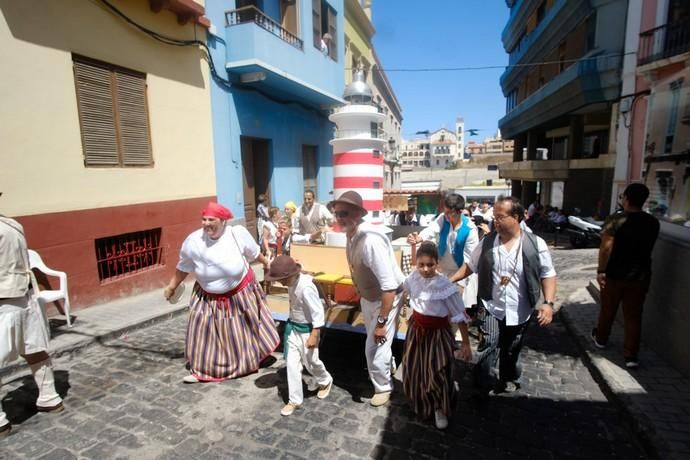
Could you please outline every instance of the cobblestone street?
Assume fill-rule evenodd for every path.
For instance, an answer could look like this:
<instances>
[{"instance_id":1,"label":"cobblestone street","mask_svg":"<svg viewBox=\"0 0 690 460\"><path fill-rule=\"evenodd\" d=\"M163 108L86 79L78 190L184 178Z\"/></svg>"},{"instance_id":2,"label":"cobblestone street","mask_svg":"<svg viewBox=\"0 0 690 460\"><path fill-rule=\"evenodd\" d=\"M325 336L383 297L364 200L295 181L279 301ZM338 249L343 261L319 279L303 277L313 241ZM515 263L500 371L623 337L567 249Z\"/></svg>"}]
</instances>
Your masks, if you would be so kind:
<instances>
[{"instance_id":1,"label":"cobblestone street","mask_svg":"<svg viewBox=\"0 0 690 460\"><path fill-rule=\"evenodd\" d=\"M363 350L363 336L328 330L322 344L322 358L336 380L333 390L326 401L311 395L293 416L281 417L279 413L288 395L283 356L277 352L259 372L237 380L214 384L184 385L181 380L184 375L183 346L186 317L182 316L151 326L55 360L59 390L65 397L66 411L59 415L37 414L31 409L36 390L30 377L13 380L2 386L2 404L13 424L13 434L0 442L0 458L55 459L82 458L306 458L310 459L363 458L639 458L645 456L615 405L609 402L580 359L577 347L558 318L547 330L533 324L528 332L523 357L523 386L518 393L491 397L486 404L477 404L461 390L456 411L446 432L437 431L430 420L419 420L409 410L399 381L390 406L376 409L367 404L373 390L367 381ZM556 250L555 259L564 281L559 291L562 300L571 285L583 286L592 272L585 269L593 264L595 251ZM398 357L402 347L397 342Z\"/></svg>"}]
</instances>

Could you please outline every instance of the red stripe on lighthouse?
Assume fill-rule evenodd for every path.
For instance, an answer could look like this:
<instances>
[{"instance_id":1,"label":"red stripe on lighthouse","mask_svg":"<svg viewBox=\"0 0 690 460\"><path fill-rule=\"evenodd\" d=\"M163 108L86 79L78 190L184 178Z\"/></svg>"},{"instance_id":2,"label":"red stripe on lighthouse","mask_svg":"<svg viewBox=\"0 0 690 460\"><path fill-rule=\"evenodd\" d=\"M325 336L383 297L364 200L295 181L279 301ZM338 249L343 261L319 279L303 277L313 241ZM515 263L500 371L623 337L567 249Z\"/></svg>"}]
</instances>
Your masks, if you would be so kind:
<instances>
[{"instance_id":1,"label":"red stripe on lighthouse","mask_svg":"<svg viewBox=\"0 0 690 460\"><path fill-rule=\"evenodd\" d=\"M382 211L383 208L382 203L383 205L383 200L363 200L363 207L368 211Z\"/></svg>"},{"instance_id":2,"label":"red stripe on lighthouse","mask_svg":"<svg viewBox=\"0 0 690 460\"><path fill-rule=\"evenodd\" d=\"M359 177L346 176L342 177L334 177L334 189L373 189L382 187L382 177ZM374 187L374 182L378 182L378 187Z\"/></svg>"},{"instance_id":3,"label":"red stripe on lighthouse","mask_svg":"<svg viewBox=\"0 0 690 460\"><path fill-rule=\"evenodd\" d=\"M371 152L344 152L334 154L334 158L333 165L350 165L354 164L375 165L383 165L383 157L380 153L376 156Z\"/></svg>"}]
</instances>

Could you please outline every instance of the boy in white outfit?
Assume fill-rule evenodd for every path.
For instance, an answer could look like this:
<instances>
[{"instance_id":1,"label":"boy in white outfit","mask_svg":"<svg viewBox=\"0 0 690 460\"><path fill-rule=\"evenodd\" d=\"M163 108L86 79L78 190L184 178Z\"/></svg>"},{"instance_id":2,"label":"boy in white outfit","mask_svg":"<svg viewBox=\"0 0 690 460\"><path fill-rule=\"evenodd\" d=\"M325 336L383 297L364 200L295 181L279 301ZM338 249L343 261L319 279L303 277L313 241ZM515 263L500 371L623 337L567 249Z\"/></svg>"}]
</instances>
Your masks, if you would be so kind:
<instances>
[{"instance_id":1,"label":"boy in white outfit","mask_svg":"<svg viewBox=\"0 0 690 460\"><path fill-rule=\"evenodd\" d=\"M324 399L330 394L333 380L318 355L319 332L325 323L324 309L316 287L311 276L301 273L301 266L290 257L285 255L278 255L272 263L269 272L264 278L268 281L280 281L283 285L288 287L290 311L285 330L283 348L286 362L289 394L289 400L281 411L281 415L289 416L303 403L302 377L302 365L311 374L318 385L317 398Z\"/></svg>"}]
</instances>

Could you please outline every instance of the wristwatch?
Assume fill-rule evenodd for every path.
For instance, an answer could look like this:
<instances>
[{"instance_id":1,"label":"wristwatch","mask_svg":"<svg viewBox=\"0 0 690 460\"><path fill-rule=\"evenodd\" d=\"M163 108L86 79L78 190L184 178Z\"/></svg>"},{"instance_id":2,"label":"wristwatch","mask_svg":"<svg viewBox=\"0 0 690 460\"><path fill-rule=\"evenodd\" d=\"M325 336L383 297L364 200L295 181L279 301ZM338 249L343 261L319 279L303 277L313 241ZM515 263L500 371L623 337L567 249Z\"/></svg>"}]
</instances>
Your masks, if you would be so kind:
<instances>
[{"instance_id":1,"label":"wristwatch","mask_svg":"<svg viewBox=\"0 0 690 460\"><path fill-rule=\"evenodd\" d=\"M376 320L377 326L381 326L385 325L387 321L386 318L379 316L378 316Z\"/></svg>"},{"instance_id":2,"label":"wristwatch","mask_svg":"<svg viewBox=\"0 0 690 460\"><path fill-rule=\"evenodd\" d=\"M553 301L549 301L545 300L541 303L544 304L546 304L553 308L554 307L554 303Z\"/></svg>"}]
</instances>

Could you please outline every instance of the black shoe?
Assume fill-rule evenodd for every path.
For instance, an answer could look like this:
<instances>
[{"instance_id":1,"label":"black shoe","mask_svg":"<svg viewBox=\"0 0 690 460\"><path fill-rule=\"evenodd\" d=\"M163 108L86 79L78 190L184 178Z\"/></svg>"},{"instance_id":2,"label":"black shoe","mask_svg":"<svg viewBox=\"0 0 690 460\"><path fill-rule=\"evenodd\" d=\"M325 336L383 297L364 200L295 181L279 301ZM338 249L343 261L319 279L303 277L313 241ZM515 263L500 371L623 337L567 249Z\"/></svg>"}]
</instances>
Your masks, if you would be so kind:
<instances>
[{"instance_id":1,"label":"black shoe","mask_svg":"<svg viewBox=\"0 0 690 460\"><path fill-rule=\"evenodd\" d=\"M594 344L596 348L600 349L604 349L606 348L606 344L601 344L603 343L598 342L596 335L597 333L597 329L595 328L593 328L591 333L591 337Z\"/></svg>"},{"instance_id":2,"label":"black shoe","mask_svg":"<svg viewBox=\"0 0 690 460\"><path fill-rule=\"evenodd\" d=\"M520 390L520 383L513 381L498 381L494 386L492 393L495 395L503 393L512 393Z\"/></svg>"},{"instance_id":3,"label":"black shoe","mask_svg":"<svg viewBox=\"0 0 690 460\"><path fill-rule=\"evenodd\" d=\"M506 392L507 388L507 382L498 380L500 381L496 382L493 388L492 392L494 395L499 394Z\"/></svg>"}]
</instances>

